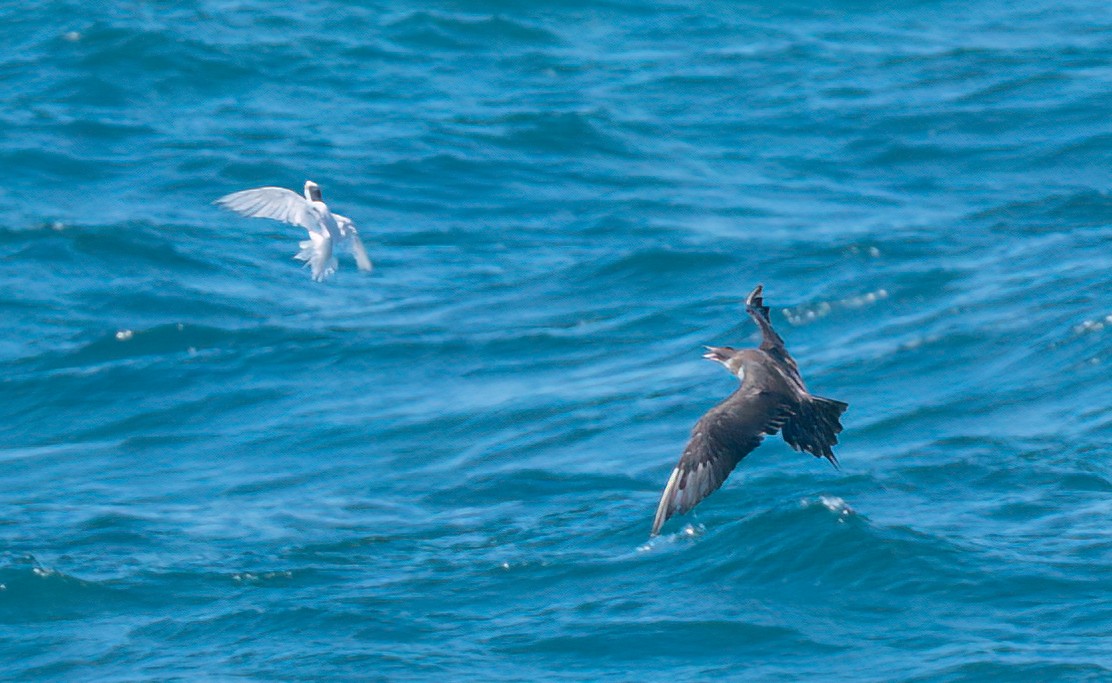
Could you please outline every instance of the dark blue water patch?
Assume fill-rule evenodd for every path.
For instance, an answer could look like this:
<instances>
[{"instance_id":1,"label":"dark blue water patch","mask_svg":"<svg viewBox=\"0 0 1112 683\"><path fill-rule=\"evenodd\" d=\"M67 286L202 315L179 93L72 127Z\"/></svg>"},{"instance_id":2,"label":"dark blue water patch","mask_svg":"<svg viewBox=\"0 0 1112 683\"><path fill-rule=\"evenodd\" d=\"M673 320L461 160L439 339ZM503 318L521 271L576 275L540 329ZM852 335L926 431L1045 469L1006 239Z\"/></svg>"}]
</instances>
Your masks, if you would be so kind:
<instances>
[{"instance_id":1,"label":"dark blue water patch","mask_svg":"<svg viewBox=\"0 0 1112 683\"><path fill-rule=\"evenodd\" d=\"M1059 73L1052 72L1034 73L1021 73L1011 72L1010 76L979 91L970 93L958 99L959 104L974 101L980 106L1009 101L1018 96L1032 103L1043 103L1060 99L1066 88L1053 86L1064 86L1071 80Z\"/></svg>"},{"instance_id":2,"label":"dark blue water patch","mask_svg":"<svg viewBox=\"0 0 1112 683\"><path fill-rule=\"evenodd\" d=\"M84 226L55 223L52 230L19 230L1 232L0 244L6 242L14 246L27 245L23 250L14 252L9 258L17 259L33 256L44 260L51 259L61 261L70 268L79 269L87 273L99 270L117 276L148 272L156 270L171 271L180 268L187 272L213 273L215 266L200 254L189 255L187 246L183 248L181 238L189 236L191 231L177 226L159 226L147 224L124 224Z\"/></svg>"},{"instance_id":3,"label":"dark blue water patch","mask_svg":"<svg viewBox=\"0 0 1112 683\"><path fill-rule=\"evenodd\" d=\"M147 520L136 516L117 512L105 512L88 518L81 523L81 531L84 536L82 543L127 546L142 546L147 540L146 530L142 527L147 526Z\"/></svg>"},{"instance_id":4,"label":"dark blue water patch","mask_svg":"<svg viewBox=\"0 0 1112 683\"><path fill-rule=\"evenodd\" d=\"M93 121L76 119L57 126L51 125L50 129L59 128L66 130L66 135L80 141L82 146L95 142L104 143L124 143L137 144L136 138L150 137L157 131L148 124L128 121Z\"/></svg>"},{"instance_id":5,"label":"dark blue water patch","mask_svg":"<svg viewBox=\"0 0 1112 683\"><path fill-rule=\"evenodd\" d=\"M1112 146L1112 135L1105 133L1098 133L1088 136L1080 136L1070 141L1048 149L1039 161L1048 165L1071 166L1075 168L1084 164L1098 164L1106 158Z\"/></svg>"},{"instance_id":6,"label":"dark blue water patch","mask_svg":"<svg viewBox=\"0 0 1112 683\"><path fill-rule=\"evenodd\" d=\"M479 191L491 188L497 165L489 161L450 154L439 153L426 157L395 162L387 165L382 171L395 178L399 182L423 189L426 197L431 190L433 196L462 199L465 205ZM459 182L443 183L444 177L453 177ZM536 173L534 169L522 168L523 173Z\"/></svg>"},{"instance_id":7,"label":"dark blue water patch","mask_svg":"<svg viewBox=\"0 0 1112 683\"><path fill-rule=\"evenodd\" d=\"M804 634L792 629L727 620L717 621L660 619L655 621L630 624L622 620L616 623L602 623L570 629L571 633L539 640L526 636L495 638L491 644L497 650L510 655L540 656L554 665L566 658L595 658L613 662L625 659L644 660L636 645L648 641L668 642L670 648L656 653L651 659L671 660L693 667L698 666L693 662L706 658L717 659L751 656L756 653L787 653L802 647L813 648L820 651L827 649ZM514 640L525 641L515 646Z\"/></svg>"},{"instance_id":8,"label":"dark blue water patch","mask_svg":"<svg viewBox=\"0 0 1112 683\"><path fill-rule=\"evenodd\" d=\"M540 500L547 496L565 496L579 492L627 487L630 483L615 481L613 477L603 477L580 474L561 475L557 473L543 471L518 472L507 475L474 477L452 489L436 492L428 500L438 507L452 508L462 505L473 505L498 497L499 491L512 490L518 500ZM598 484L607 484L602 489Z\"/></svg>"},{"instance_id":9,"label":"dark blue water patch","mask_svg":"<svg viewBox=\"0 0 1112 683\"><path fill-rule=\"evenodd\" d=\"M1112 429L1103 375L1111 357L1107 275L1107 16L1098 2L970 8L950 17L929 0L893 13L875 3L730 7L566 2L537 11L467 0L413 11L336 2L300 7L197 5L123 12L74 4L25 8L0 28L7 101L0 155L15 170L5 184L0 249L0 414L4 430L0 576L4 672L22 678L674 679L679 678L948 680L1105 678L1108 468L1102 457ZM696 420L738 382L700 357L703 344L756 344L741 300L758 281L811 390L849 402L836 470L771 438L741 462L725 486L650 542L651 514ZM307 177L320 182L332 207L357 221L377 268L367 277L345 255L334 279L314 284L291 258L303 230L224 214L210 204L225 192L271 184L298 189Z\"/></svg>"},{"instance_id":10,"label":"dark blue water patch","mask_svg":"<svg viewBox=\"0 0 1112 683\"><path fill-rule=\"evenodd\" d=\"M629 254L615 262L602 264L594 273L587 276L603 281L611 286L643 286L667 276L669 271L683 272L695 267L710 268L728 262L729 258L726 254L711 252L687 252L659 249L645 249Z\"/></svg>"},{"instance_id":11,"label":"dark blue water patch","mask_svg":"<svg viewBox=\"0 0 1112 683\"><path fill-rule=\"evenodd\" d=\"M966 664L955 665L930 673L929 678L917 677L909 680L977 680L987 678L1004 681L1019 681L1028 680L1032 677L1048 680L1098 680L1109 674L1109 668L1096 661L1089 663L1065 663L1052 661L1029 661L1029 656L1019 655L1019 661L1000 661L1001 655L1010 653L994 653L993 657Z\"/></svg>"},{"instance_id":12,"label":"dark blue water patch","mask_svg":"<svg viewBox=\"0 0 1112 683\"><path fill-rule=\"evenodd\" d=\"M560 44L560 39L554 32L523 21L515 20L503 15L483 15L471 16L428 11L416 11L392 20L385 26L393 40L412 49L454 50L479 52L493 47L499 50Z\"/></svg>"},{"instance_id":13,"label":"dark blue water patch","mask_svg":"<svg viewBox=\"0 0 1112 683\"><path fill-rule=\"evenodd\" d=\"M167 356L179 357L184 354L192 355L211 349L232 350L239 347L251 352L273 353L283 342L299 344L297 353L304 353L306 346L314 342L323 343L326 338L317 334L263 327L250 328L243 330L229 330L178 323L161 325L145 330L122 330L110 333L61 355L36 359L36 364L43 369L85 368L94 369L127 360L148 359L155 362Z\"/></svg>"},{"instance_id":14,"label":"dark blue water patch","mask_svg":"<svg viewBox=\"0 0 1112 683\"><path fill-rule=\"evenodd\" d=\"M0 155L0 159L7 167L20 169L22 173L46 183L59 183L116 177L125 169L122 164L110 160L89 158L83 155L77 156L47 149L14 149L8 148Z\"/></svg>"},{"instance_id":15,"label":"dark blue water patch","mask_svg":"<svg viewBox=\"0 0 1112 683\"><path fill-rule=\"evenodd\" d=\"M511 116L485 123L484 130L505 129L507 133L491 140L508 148L542 155L549 154L564 157L594 154L629 157L634 153L614 135L607 132L616 125L604 115L593 112L570 112L543 114L531 112Z\"/></svg>"},{"instance_id":16,"label":"dark blue water patch","mask_svg":"<svg viewBox=\"0 0 1112 683\"><path fill-rule=\"evenodd\" d=\"M178 34L155 30L99 26L83 32L73 50L81 52L77 67L101 74L109 81L127 80L132 82L149 83L150 75L159 74L165 76L152 83L158 94L176 99L187 91L196 94L219 91L222 84L242 79L251 72L228 59L227 51ZM95 97L91 100L78 100L71 103L101 104Z\"/></svg>"},{"instance_id":17,"label":"dark blue water patch","mask_svg":"<svg viewBox=\"0 0 1112 683\"><path fill-rule=\"evenodd\" d=\"M1012 231L1019 229L1035 233L1066 229L1107 228L1112 224L1112 197L1107 192L1091 191L1082 191L1068 194L1052 194L1034 200L1015 202L975 214L971 219L988 224L999 231Z\"/></svg>"},{"instance_id":18,"label":"dark blue water patch","mask_svg":"<svg viewBox=\"0 0 1112 683\"><path fill-rule=\"evenodd\" d=\"M0 598L0 621L9 625L39 622L57 622L115 613L141 605L142 601L125 590L107 583L88 581L39 565L33 557L11 558L0 571L0 585L4 585L3 594Z\"/></svg>"}]
</instances>

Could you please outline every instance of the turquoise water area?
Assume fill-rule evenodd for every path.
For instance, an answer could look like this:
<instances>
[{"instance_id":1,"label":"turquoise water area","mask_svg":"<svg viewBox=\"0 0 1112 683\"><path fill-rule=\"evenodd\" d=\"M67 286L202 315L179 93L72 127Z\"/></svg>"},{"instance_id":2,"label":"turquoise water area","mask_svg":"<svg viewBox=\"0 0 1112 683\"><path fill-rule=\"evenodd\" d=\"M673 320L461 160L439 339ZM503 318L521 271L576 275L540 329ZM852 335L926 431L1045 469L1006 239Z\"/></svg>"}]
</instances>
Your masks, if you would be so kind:
<instances>
[{"instance_id":1,"label":"turquoise water area","mask_svg":"<svg viewBox=\"0 0 1112 683\"><path fill-rule=\"evenodd\" d=\"M1112 410L1112 12L1106 2L723 3L597 2L278 3L201 0L181 3L32 2L0 8L0 515L0 677L31 680L753 680L985 681L1112 680ZM704 344L747 346L758 339L739 302L757 282L812 391L849 402L837 470L772 438L746 459L722 489L648 541L656 501L695 421L737 382L701 357ZM221 194L261 185L300 186L315 179L334 209L358 223L377 269L364 277L347 257L334 279L317 285L292 257L304 233L276 222L243 220L210 204Z\"/></svg>"}]
</instances>

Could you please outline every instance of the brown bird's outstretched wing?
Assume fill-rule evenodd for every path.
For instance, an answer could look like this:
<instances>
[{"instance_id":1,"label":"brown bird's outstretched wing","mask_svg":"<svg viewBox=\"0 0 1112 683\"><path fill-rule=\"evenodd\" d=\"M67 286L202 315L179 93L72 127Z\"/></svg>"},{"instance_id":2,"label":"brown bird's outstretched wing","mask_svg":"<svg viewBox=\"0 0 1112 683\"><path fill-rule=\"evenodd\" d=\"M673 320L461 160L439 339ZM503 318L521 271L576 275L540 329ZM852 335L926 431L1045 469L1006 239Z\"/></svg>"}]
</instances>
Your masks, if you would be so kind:
<instances>
[{"instance_id":1,"label":"brown bird's outstretched wing","mask_svg":"<svg viewBox=\"0 0 1112 683\"><path fill-rule=\"evenodd\" d=\"M758 284L746 299L746 308L747 312L760 328L762 333L762 342L759 348L767 353L782 364L793 382L797 383L800 390L806 391L803 381L795 361L788 352L784 341L773 328L769 315L769 308L763 304L763 286Z\"/></svg>"},{"instance_id":2,"label":"brown bird's outstretched wing","mask_svg":"<svg viewBox=\"0 0 1112 683\"><path fill-rule=\"evenodd\" d=\"M651 533L654 537L668 518L676 514L684 514L721 486L740 460L757 447L765 435L774 435L792 415L792 401L777 394L739 388L734 394L712 409L697 422L681 458L668 480L657 509Z\"/></svg>"},{"instance_id":3,"label":"brown bird's outstretched wing","mask_svg":"<svg viewBox=\"0 0 1112 683\"><path fill-rule=\"evenodd\" d=\"M794 407L793 414L783 425L782 435L786 443L797 451L807 452L817 457L826 457L836 468L838 464L831 447L838 442L836 435L843 430L839 417L848 409L848 403L811 395L806 389L796 363L787 351L783 340L772 327L769 317L769 308L763 305L762 286L758 285L749 295L746 300L747 311L761 329L763 338L760 348L780 364L788 380L796 385L800 392L798 405Z\"/></svg>"}]
</instances>

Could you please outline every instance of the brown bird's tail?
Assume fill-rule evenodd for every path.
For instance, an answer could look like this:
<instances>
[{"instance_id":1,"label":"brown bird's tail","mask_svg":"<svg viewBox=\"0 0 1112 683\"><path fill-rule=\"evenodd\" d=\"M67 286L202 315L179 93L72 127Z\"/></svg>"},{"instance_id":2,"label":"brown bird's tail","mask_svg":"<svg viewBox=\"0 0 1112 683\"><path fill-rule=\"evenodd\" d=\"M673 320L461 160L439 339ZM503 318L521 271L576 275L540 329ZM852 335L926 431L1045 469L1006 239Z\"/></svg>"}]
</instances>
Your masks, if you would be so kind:
<instances>
[{"instance_id":1,"label":"brown bird's tail","mask_svg":"<svg viewBox=\"0 0 1112 683\"><path fill-rule=\"evenodd\" d=\"M810 453L817 457L826 457L837 469L838 463L831 447L838 442L836 435L843 430L839 417L848 409L849 405L843 402L816 396L808 396L801 401L795 415L782 427L782 437L795 450Z\"/></svg>"}]
</instances>

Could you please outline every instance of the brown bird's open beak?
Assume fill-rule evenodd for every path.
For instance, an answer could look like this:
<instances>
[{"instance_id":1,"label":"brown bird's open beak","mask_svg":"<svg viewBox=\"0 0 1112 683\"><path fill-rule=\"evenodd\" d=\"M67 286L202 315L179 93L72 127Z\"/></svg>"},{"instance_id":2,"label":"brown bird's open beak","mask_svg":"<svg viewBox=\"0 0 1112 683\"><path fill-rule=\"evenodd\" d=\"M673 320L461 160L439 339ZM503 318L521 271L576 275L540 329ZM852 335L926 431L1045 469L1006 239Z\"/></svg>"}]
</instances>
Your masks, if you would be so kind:
<instances>
[{"instance_id":1,"label":"brown bird's open beak","mask_svg":"<svg viewBox=\"0 0 1112 683\"><path fill-rule=\"evenodd\" d=\"M704 346L708 353L704 353L702 357L705 359L717 362L725 362L729 357L725 350L720 347Z\"/></svg>"}]
</instances>

